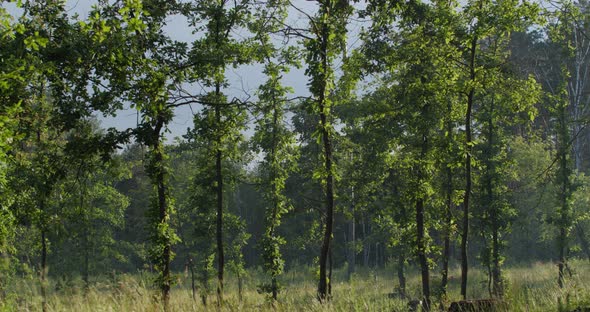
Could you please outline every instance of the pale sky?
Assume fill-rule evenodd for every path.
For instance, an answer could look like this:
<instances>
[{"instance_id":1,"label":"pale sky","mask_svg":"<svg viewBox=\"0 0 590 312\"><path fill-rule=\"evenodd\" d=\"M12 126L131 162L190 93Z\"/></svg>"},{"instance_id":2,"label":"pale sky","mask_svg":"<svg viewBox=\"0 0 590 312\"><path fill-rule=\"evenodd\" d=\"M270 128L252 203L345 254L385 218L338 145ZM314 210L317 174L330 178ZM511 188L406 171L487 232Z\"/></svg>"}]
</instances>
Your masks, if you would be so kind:
<instances>
[{"instance_id":1,"label":"pale sky","mask_svg":"<svg viewBox=\"0 0 590 312\"><path fill-rule=\"evenodd\" d=\"M245 98L244 90L254 97L257 87L267 79L262 73L262 65L257 65L242 66L236 69L231 68L227 70L227 76L230 86L225 92L230 97ZM186 129L193 127L191 107L180 107L175 112L175 117L169 125L169 132L167 136L170 142L173 138L186 134ZM174 40L190 43L196 39L184 17L176 15L169 18L165 28ZM114 127L120 130L136 126L138 116L135 109L128 108L118 112L116 117L108 117L98 116L104 128ZM304 73L304 68L300 69L293 68L289 74L285 75L282 83L293 88L295 92L290 96L305 96L309 94L307 86L308 78ZM81 19L85 19L96 1L68 0L65 4L71 15L78 14ZM307 24L307 17L294 9L290 9L289 24L304 28ZM293 5L308 14L313 15L317 7L314 1L300 0L293 0ZM22 13L16 7L14 3L3 3L2 6L6 7L15 17ZM352 34L358 34L362 23L353 22L350 29ZM359 44L359 40L354 37L349 40L350 49ZM192 106L193 111L198 111L200 107ZM192 91L198 92L196 85Z\"/></svg>"}]
</instances>

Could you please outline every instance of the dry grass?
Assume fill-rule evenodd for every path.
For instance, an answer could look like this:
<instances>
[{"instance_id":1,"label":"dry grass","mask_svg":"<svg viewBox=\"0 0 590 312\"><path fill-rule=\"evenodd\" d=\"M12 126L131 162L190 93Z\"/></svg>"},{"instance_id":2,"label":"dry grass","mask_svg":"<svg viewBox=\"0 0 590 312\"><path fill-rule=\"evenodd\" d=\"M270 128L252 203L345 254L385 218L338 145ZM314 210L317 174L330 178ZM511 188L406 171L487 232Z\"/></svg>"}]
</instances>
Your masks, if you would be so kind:
<instances>
[{"instance_id":1,"label":"dry grass","mask_svg":"<svg viewBox=\"0 0 590 312\"><path fill-rule=\"evenodd\" d=\"M281 293L278 302L272 304L265 295L259 294L256 290L256 285L260 280L261 272L253 271L245 282L243 298L239 301L236 283L230 275L225 291L225 301L221 311L407 311L406 302L398 299L389 299L387 294L392 292L397 284L394 268L387 268L374 271L367 269L360 269L350 282L344 280L344 270L335 271L333 290L333 300L321 306L315 298L316 285L314 271L310 268L300 268L286 273L283 277L283 284L287 285ZM572 274L565 289L558 289L556 282L557 268L551 263L539 263L529 266L512 267L506 270L508 285L506 296L512 311L564 311L579 306L590 306L590 264L586 261L574 261L570 264ZM50 284L49 311L164 311L158 301L158 292L151 288L151 277L145 274L128 275L124 274L118 276L116 281L110 280L96 281L86 293L80 280L71 281L57 290L55 280ZM41 301L35 280L19 280L8 293L7 299L2 302L0 311L40 311ZM190 288L190 280L181 274L171 294L171 311L217 311L215 295L208 296L209 306L204 306L199 299L193 300ZM485 277L479 269L471 269L469 295L473 298L488 298ZM454 269L446 303L459 299L459 271ZM409 272L408 283L410 296L417 297L420 285L418 272ZM433 276L437 281L439 276Z\"/></svg>"}]
</instances>

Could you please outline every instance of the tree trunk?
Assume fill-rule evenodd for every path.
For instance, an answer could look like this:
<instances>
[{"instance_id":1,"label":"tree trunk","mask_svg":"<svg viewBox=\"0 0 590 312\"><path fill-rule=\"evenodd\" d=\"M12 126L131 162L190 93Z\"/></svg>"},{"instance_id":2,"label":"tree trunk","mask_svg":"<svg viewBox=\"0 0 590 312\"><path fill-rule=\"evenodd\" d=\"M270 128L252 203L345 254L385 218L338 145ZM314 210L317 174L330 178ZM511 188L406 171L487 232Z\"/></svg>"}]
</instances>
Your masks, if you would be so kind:
<instances>
[{"instance_id":1,"label":"tree trunk","mask_svg":"<svg viewBox=\"0 0 590 312\"><path fill-rule=\"evenodd\" d=\"M428 263L426 255L425 245L424 212L424 204L423 199L418 199L416 205L416 213L417 235L417 246L418 260L420 264L421 269L422 287L422 292L424 303L423 307L427 311L429 311L430 303L429 305L430 297L429 272Z\"/></svg>"},{"instance_id":2,"label":"tree trunk","mask_svg":"<svg viewBox=\"0 0 590 312\"><path fill-rule=\"evenodd\" d=\"M84 242L85 246L84 247L84 264L83 279L85 286L85 291L84 289L85 295L89 290L89 239L88 234L86 229L85 232L84 237Z\"/></svg>"},{"instance_id":3,"label":"tree trunk","mask_svg":"<svg viewBox=\"0 0 590 312\"><path fill-rule=\"evenodd\" d=\"M403 252L400 251L398 257L398 262L397 273L399 285L399 294L402 299L406 299L406 280L404 271L405 265L405 259L403 255Z\"/></svg>"},{"instance_id":4,"label":"tree trunk","mask_svg":"<svg viewBox=\"0 0 590 312\"><path fill-rule=\"evenodd\" d=\"M355 226L354 203L354 186L351 191L351 219L348 225L348 251L347 258L348 266L347 270L348 280L351 280L352 276L355 272L356 260L356 247L355 242L356 244Z\"/></svg>"},{"instance_id":5,"label":"tree trunk","mask_svg":"<svg viewBox=\"0 0 590 312\"><path fill-rule=\"evenodd\" d=\"M486 173L487 177L485 182L487 191L489 208L490 212L492 232L491 263L488 260L489 282L491 282L491 287L488 285L490 297L503 297L503 289L500 262L500 243L499 239L500 223L499 219L500 209L495 203L498 199L498 195L494 191L494 178L497 174L494 160L491 158L497 155L494 140L497 134L494 127L494 117L495 102L492 98L490 105L487 121L488 131L487 144L490 152L486 156Z\"/></svg>"},{"instance_id":6,"label":"tree trunk","mask_svg":"<svg viewBox=\"0 0 590 312\"><path fill-rule=\"evenodd\" d=\"M560 288L564 288L564 283L565 277L564 273L566 267L568 243L567 230L569 223L569 208L568 201L570 193L569 180L568 157L568 144L569 138L567 122L567 107L562 102L560 109L560 116L558 144L559 144L558 151L559 162L560 166L558 174L558 180L561 184L560 188L560 213L559 228L558 247L559 251L558 278L558 284Z\"/></svg>"},{"instance_id":7,"label":"tree trunk","mask_svg":"<svg viewBox=\"0 0 590 312\"><path fill-rule=\"evenodd\" d=\"M492 238L492 274L493 286L492 290L494 296L501 298L503 297L503 287L501 270L500 263L500 254L499 250L500 246L499 241L499 232L497 224L493 229ZM494 222L498 222L496 219Z\"/></svg>"},{"instance_id":8,"label":"tree trunk","mask_svg":"<svg viewBox=\"0 0 590 312\"><path fill-rule=\"evenodd\" d=\"M424 194L417 194L416 201L416 244L418 260L421 270L423 304L424 311L430 311L430 294L429 271L428 262L426 252L426 243L425 238L426 234L425 223ZM428 146L427 135L422 134L421 152L419 161L423 161L427 157ZM422 168L422 164L417 164L416 177L421 184L425 179L424 169Z\"/></svg>"},{"instance_id":9,"label":"tree trunk","mask_svg":"<svg viewBox=\"0 0 590 312\"><path fill-rule=\"evenodd\" d=\"M191 288L193 301L195 301L196 303L197 297L195 280L194 268L194 264L192 258L189 258L188 262L191 275Z\"/></svg>"},{"instance_id":10,"label":"tree trunk","mask_svg":"<svg viewBox=\"0 0 590 312\"><path fill-rule=\"evenodd\" d=\"M327 260L330 247L333 228L334 194L333 184L334 180L332 169L332 151L331 140L328 129L326 129L328 121L325 111L325 107L322 106L321 121L324 128L323 132L325 167L327 172L326 187L326 202L325 231L320 256L320 278L318 288L318 297L320 301L328 300L328 289L326 272Z\"/></svg>"},{"instance_id":11,"label":"tree trunk","mask_svg":"<svg viewBox=\"0 0 590 312\"><path fill-rule=\"evenodd\" d=\"M273 300L275 300L276 302L278 295L278 284L276 276L273 276L271 279L272 296Z\"/></svg>"},{"instance_id":12,"label":"tree trunk","mask_svg":"<svg viewBox=\"0 0 590 312\"><path fill-rule=\"evenodd\" d=\"M324 71L318 94L318 103L320 118L320 124L323 144L324 162L324 168L326 173L325 192L326 196L325 201L326 207L324 235L320 254L319 263L320 267L318 289L318 299L322 302L329 299L327 273L326 271L328 254L330 250L331 240L333 229L333 215L335 206L334 195L334 182L332 146L332 138L330 132L330 108L326 107L328 103L326 98L328 89L329 78ZM330 39L330 26L324 21L322 25L321 33L319 38L321 45L320 50L321 64L326 72L331 65L328 59L328 43ZM322 4L327 8L331 8L331 2L328 0Z\"/></svg>"},{"instance_id":13,"label":"tree trunk","mask_svg":"<svg viewBox=\"0 0 590 312\"><path fill-rule=\"evenodd\" d=\"M446 167L446 183L445 187L446 197L445 211L444 230L444 245L442 257L441 288L441 297L447 297L448 277L451 242L452 218L452 212L454 208L452 199L453 191L453 172L450 159L445 163ZM453 124L451 121L452 109L452 105L451 101L448 101L447 106L447 113L446 130L449 136L446 148L450 150L453 136Z\"/></svg>"},{"instance_id":14,"label":"tree trunk","mask_svg":"<svg viewBox=\"0 0 590 312\"><path fill-rule=\"evenodd\" d=\"M452 217L452 211L453 207L452 198L452 174L451 169L447 166L447 183L445 213L444 246L443 250L442 259L441 296L445 298L447 294L448 278L449 265L450 251L451 237Z\"/></svg>"},{"instance_id":15,"label":"tree trunk","mask_svg":"<svg viewBox=\"0 0 590 312\"><path fill-rule=\"evenodd\" d=\"M237 272L238 286L238 290L239 302L242 302L243 300L243 279L240 273L240 271L238 268Z\"/></svg>"},{"instance_id":16,"label":"tree trunk","mask_svg":"<svg viewBox=\"0 0 590 312\"><path fill-rule=\"evenodd\" d=\"M333 262L333 258L332 245L330 246L329 255L328 254L329 258L328 266L329 264L328 271L328 284L327 288L328 292L328 298L331 298L332 290L332 276Z\"/></svg>"},{"instance_id":17,"label":"tree trunk","mask_svg":"<svg viewBox=\"0 0 590 312\"><path fill-rule=\"evenodd\" d=\"M366 218L362 218L362 224L363 240L362 245L363 243L363 265L365 268L369 266L369 259L371 247L371 245L367 238L369 230L368 231L368 226L366 222Z\"/></svg>"},{"instance_id":18,"label":"tree trunk","mask_svg":"<svg viewBox=\"0 0 590 312\"><path fill-rule=\"evenodd\" d=\"M467 296L468 259L467 256L467 250L469 227L469 203L472 186L471 170L472 134L471 123L473 103L475 94L474 86L470 88L467 99L467 108L465 118L466 143L465 147L466 151L465 166L465 178L466 186L463 201L463 214L461 248L461 294L464 300ZM473 83L476 77L475 68L475 60L478 38L476 34L471 42L470 57L470 79Z\"/></svg>"},{"instance_id":19,"label":"tree trunk","mask_svg":"<svg viewBox=\"0 0 590 312\"><path fill-rule=\"evenodd\" d=\"M46 280L47 268L46 264L47 258L47 243L46 232L44 228L41 231L41 243L42 247L41 254L41 270L40 274L41 284L42 306L42 311L47 312L48 310L47 300L46 285ZM44 206L44 202L42 202L42 207Z\"/></svg>"},{"instance_id":20,"label":"tree trunk","mask_svg":"<svg viewBox=\"0 0 590 312\"><path fill-rule=\"evenodd\" d=\"M222 152L219 146L216 155L216 170L217 190L216 188L217 196L217 206L216 229L216 236L218 260L218 282L217 289L218 305L222 306L223 298L224 260L223 235L223 184L222 161ZM221 123L221 114L219 106L218 104L215 109L215 113L217 122ZM216 95L220 96L220 84L216 83ZM221 144L221 141L216 143Z\"/></svg>"},{"instance_id":21,"label":"tree trunk","mask_svg":"<svg viewBox=\"0 0 590 312\"><path fill-rule=\"evenodd\" d=\"M155 157L156 166L158 167L157 176L157 184L159 216L159 222L162 224L168 223L168 205L166 196L167 190L166 191L165 177L166 173L165 170L163 150L164 148L160 136L160 132L163 122L161 118L158 123L159 125L156 129ZM171 287L170 265L171 257L171 244L169 239L167 239L162 252L162 282L161 286L163 303L165 311L169 311L169 294Z\"/></svg>"}]
</instances>

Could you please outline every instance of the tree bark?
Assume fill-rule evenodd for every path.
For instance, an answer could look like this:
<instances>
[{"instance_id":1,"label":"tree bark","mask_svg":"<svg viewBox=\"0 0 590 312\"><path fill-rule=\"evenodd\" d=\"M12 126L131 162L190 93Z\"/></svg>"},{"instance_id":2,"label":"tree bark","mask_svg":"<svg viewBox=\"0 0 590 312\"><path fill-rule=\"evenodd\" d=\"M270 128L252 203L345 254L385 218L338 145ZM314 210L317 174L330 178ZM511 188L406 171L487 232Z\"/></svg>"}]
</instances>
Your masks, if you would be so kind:
<instances>
[{"instance_id":1,"label":"tree bark","mask_svg":"<svg viewBox=\"0 0 590 312\"><path fill-rule=\"evenodd\" d=\"M222 305L223 300L224 274L224 258L223 235L223 183L222 160L222 154L221 147L217 147L216 156L216 175L217 187L216 191L217 195L217 205L216 228L216 236L218 260L218 282L217 289L218 305ZM215 108L216 122L221 123L221 114L219 104ZM218 98L221 93L219 83L217 83L215 92ZM219 140L216 144L222 144Z\"/></svg>"},{"instance_id":2,"label":"tree bark","mask_svg":"<svg viewBox=\"0 0 590 312\"><path fill-rule=\"evenodd\" d=\"M450 159L446 164L446 183L445 187L446 197L445 211L444 230L444 245L442 257L441 288L441 296L445 298L447 294L448 278L449 264L451 241L452 217L453 203L452 199L453 189L453 171L450 165ZM453 126L451 121L452 107L450 100L447 105L447 112L448 114L446 124L446 130L449 136L447 148L452 144Z\"/></svg>"},{"instance_id":3,"label":"tree bark","mask_svg":"<svg viewBox=\"0 0 590 312\"><path fill-rule=\"evenodd\" d=\"M47 258L47 243L46 232L44 228L41 231L41 242L42 246L41 255L41 270L40 274L41 284L42 306L42 311L47 312L48 308L47 299L46 284L47 264L46 266ZM42 207L44 206L44 202L42 200Z\"/></svg>"},{"instance_id":4,"label":"tree bark","mask_svg":"<svg viewBox=\"0 0 590 312\"><path fill-rule=\"evenodd\" d=\"M492 277L493 283L492 287L493 295L502 299L503 295L503 286L501 274L500 259L500 254L499 250L500 246L499 239L499 230L497 225L493 228L492 239ZM499 222L496 219L495 222Z\"/></svg>"},{"instance_id":5,"label":"tree bark","mask_svg":"<svg viewBox=\"0 0 590 312\"><path fill-rule=\"evenodd\" d=\"M156 141L154 142L155 154L154 160L157 167L157 172L156 179L158 198L159 218L159 222L163 224L168 222L168 215L167 188L165 179L166 173L166 169L164 163L164 148L161 139L161 135L160 133L164 123L162 116L159 116L155 130L155 137ZM170 267L171 255L171 244L169 240L166 240L162 254L162 282L161 287L163 304L165 311L169 311L169 301L171 285Z\"/></svg>"},{"instance_id":6,"label":"tree bark","mask_svg":"<svg viewBox=\"0 0 590 312\"><path fill-rule=\"evenodd\" d=\"M348 280L351 280L352 276L355 272L356 260L356 247L355 243L356 239L355 230L355 213L354 204L355 206L354 199L354 186L351 189L351 219L348 225L348 253L347 258L348 266L347 270ZM352 161L352 155L351 158Z\"/></svg>"},{"instance_id":7,"label":"tree bark","mask_svg":"<svg viewBox=\"0 0 590 312\"><path fill-rule=\"evenodd\" d=\"M406 299L406 280L404 271L405 265L405 259L402 252L399 252L398 259L398 263L397 272L399 287L399 294L402 299Z\"/></svg>"},{"instance_id":8,"label":"tree bark","mask_svg":"<svg viewBox=\"0 0 590 312\"><path fill-rule=\"evenodd\" d=\"M193 300L194 301L196 302L197 298L196 288L195 279L194 268L194 264L192 258L188 258L188 263L191 275L191 288Z\"/></svg>"},{"instance_id":9,"label":"tree bark","mask_svg":"<svg viewBox=\"0 0 590 312\"><path fill-rule=\"evenodd\" d=\"M424 204L423 199L418 199L416 206L417 239L417 245L418 259L421 267L422 289L423 301L424 299L423 308L427 311L429 311L430 305L430 295L429 272L428 263L426 255L424 237L425 230L424 229Z\"/></svg>"},{"instance_id":10,"label":"tree bark","mask_svg":"<svg viewBox=\"0 0 590 312\"><path fill-rule=\"evenodd\" d=\"M320 36L321 46L320 54L322 66L324 71L318 94L318 103L320 118L320 125L323 144L324 164L326 173L325 192L325 203L326 207L324 235L319 260L320 272L318 287L318 299L322 302L329 299L327 272L327 260L330 249L333 227L333 215L335 206L334 195L334 176L333 169L332 140L330 132L330 111L326 97L328 81L327 71L330 65L328 58L328 43L330 39L330 28L327 22L323 22ZM328 0L323 5L327 8L330 15L331 2Z\"/></svg>"},{"instance_id":11,"label":"tree bark","mask_svg":"<svg viewBox=\"0 0 590 312\"><path fill-rule=\"evenodd\" d=\"M567 112L566 105L561 104L560 113L559 136L558 140L559 146L558 148L559 166L560 164L558 181L560 181L560 213L559 228L558 247L559 251L558 278L558 285L561 289L564 287L565 277L565 272L567 257L568 240L567 229L569 222L569 214L568 199L570 194L568 160L568 138L569 140L567 121Z\"/></svg>"},{"instance_id":12,"label":"tree bark","mask_svg":"<svg viewBox=\"0 0 590 312\"><path fill-rule=\"evenodd\" d=\"M469 203L472 186L471 170L472 134L471 123L473 103L475 94L475 90L472 86L467 97L467 108L465 116L466 145L465 146L466 151L465 166L465 178L466 186L463 201L463 214L461 246L461 294L464 300L467 296L468 259L467 254L469 227ZM475 35L471 42L470 55L470 79L473 83L476 77L475 66L475 60L478 37Z\"/></svg>"},{"instance_id":13,"label":"tree bark","mask_svg":"<svg viewBox=\"0 0 590 312\"><path fill-rule=\"evenodd\" d=\"M442 258L441 287L441 295L446 297L447 293L448 279L449 263L450 253L451 233L452 219L451 214L452 204L451 195L450 192L447 196L447 200L445 216L445 222L444 245Z\"/></svg>"},{"instance_id":14,"label":"tree bark","mask_svg":"<svg viewBox=\"0 0 590 312\"><path fill-rule=\"evenodd\" d=\"M324 105L321 105L322 111L320 118L323 126L322 137L323 137L324 145L325 169L327 170L326 187L326 204L325 227L324 236L320 256L320 279L318 287L318 297L320 301L328 300L328 282L326 274L327 259L330 248L333 226L333 213L335 204L334 199L334 191L333 187L334 179L332 169L332 150L331 139L328 130L324 127L327 127L327 118Z\"/></svg>"}]
</instances>

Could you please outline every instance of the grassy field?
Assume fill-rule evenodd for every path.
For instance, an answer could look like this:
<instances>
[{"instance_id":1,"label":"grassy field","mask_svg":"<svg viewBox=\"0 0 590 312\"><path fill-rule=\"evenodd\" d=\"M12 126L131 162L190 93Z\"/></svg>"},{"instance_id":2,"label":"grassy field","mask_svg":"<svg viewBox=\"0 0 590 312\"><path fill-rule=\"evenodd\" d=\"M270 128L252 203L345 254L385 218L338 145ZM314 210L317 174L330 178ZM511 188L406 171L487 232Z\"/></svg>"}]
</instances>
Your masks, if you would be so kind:
<instances>
[{"instance_id":1,"label":"grassy field","mask_svg":"<svg viewBox=\"0 0 590 312\"><path fill-rule=\"evenodd\" d=\"M267 298L256 291L256 285L261 281L262 273L258 271L251 271L245 281L243 299L239 300L236 282L230 275L226 284L224 305L221 311L259 311L264 310L287 311L407 311L407 301L388 298L387 294L393 292L397 284L394 268L388 268L376 270L364 269L359 270L350 282L345 281L343 269L334 272L333 299L329 304L320 305L315 298L316 283L315 278L315 268L301 268L285 273L282 283L287 286L280 294L280 299L273 305ZM505 273L508 281L506 296L511 311L570 311L579 306L590 306L590 264L586 261L572 261L570 265L572 273L566 288L559 290L556 281L557 269L554 264L548 263L525 266L516 266L506 269ZM158 292L151 288L151 276L144 274L121 274L112 279L94 281L92 287L85 293L80 280L61 282L51 281L49 288L49 311L163 311L157 300ZM41 311L41 302L37 281L33 280L20 280L9 289L0 311ZM171 311L216 311L214 294L209 296L209 306L203 306L200 300L193 300L190 287L190 279L184 274L178 274L178 281L171 294ZM488 298L485 277L480 269L472 268L470 276L469 298ZM449 297L443 302L448 306L449 302L459 299L459 270L454 270L451 274L451 283L449 289ZM408 274L409 294L414 297L418 296L420 286L419 275L411 270ZM434 279L439 280L438 274Z\"/></svg>"}]
</instances>

